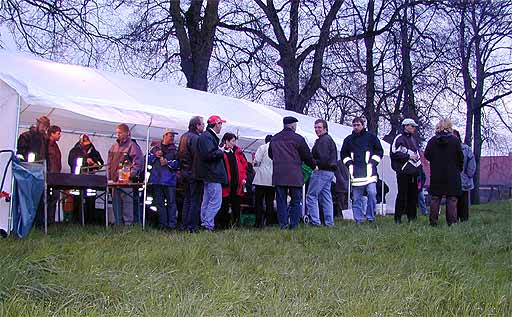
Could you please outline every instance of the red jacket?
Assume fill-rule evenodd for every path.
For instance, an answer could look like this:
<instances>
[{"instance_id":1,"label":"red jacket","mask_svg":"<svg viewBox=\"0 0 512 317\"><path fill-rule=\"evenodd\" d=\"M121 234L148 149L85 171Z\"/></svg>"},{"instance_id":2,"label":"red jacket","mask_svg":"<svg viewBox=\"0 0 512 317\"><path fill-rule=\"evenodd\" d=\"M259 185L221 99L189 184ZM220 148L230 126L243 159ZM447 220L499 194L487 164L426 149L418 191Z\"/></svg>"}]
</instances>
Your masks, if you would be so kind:
<instances>
[{"instance_id":1,"label":"red jacket","mask_svg":"<svg viewBox=\"0 0 512 317\"><path fill-rule=\"evenodd\" d=\"M247 167L248 163L242 150L238 146L235 149L235 156L237 164L238 176L238 184L236 192L236 195L243 197L244 195L243 187L243 183L247 178ZM231 174L230 165L227 153L224 153L224 160L228 181L228 185L222 187L222 197L228 197L230 193L231 185Z\"/></svg>"}]
</instances>

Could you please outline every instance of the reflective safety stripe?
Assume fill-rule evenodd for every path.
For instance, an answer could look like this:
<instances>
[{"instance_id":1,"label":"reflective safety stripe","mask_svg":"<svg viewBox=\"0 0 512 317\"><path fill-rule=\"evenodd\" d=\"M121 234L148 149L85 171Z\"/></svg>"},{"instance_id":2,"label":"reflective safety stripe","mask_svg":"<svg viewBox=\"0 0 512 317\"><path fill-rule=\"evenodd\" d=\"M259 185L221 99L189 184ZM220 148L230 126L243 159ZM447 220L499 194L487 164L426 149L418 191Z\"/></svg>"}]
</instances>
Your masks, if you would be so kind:
<instances>
[{"instance_id":1,"label":"reflective safety stripe","mask_svg":"<svg viewBox=\"0 0 512 317\"><path fill-rule=\"evenodd\" d=\"M354 179L354 167L355 166L351 165L349 167L349 172L352 179Z\"/></svg>"},{"instance_id":2,"label":"reflective safety stripe","mask_svg":"<svg viewBox=\"0 0 512 317\"><path fill-rule=\"evenodd\" d=\"M380 162L381 160L381 158L377 155L372 155L371 159L377 162Z\"/></svg>"},{"instance_id":3,"label":"reflective safety stripe","mask_svg":"<svg viewBox=\"0 0 512 317\"><path fill-rule=\"evenodd\" d=\"M352 183L351 181L352 186L362 186L375 182L377 182L377 177L375 176L369 176L371 177L356 178L352 179Z\"/></svg>"},{"instance_id":4,"label":"reflective safety stripe","mask_svg":"<svg viewBox=\"0 0 512 317\"><path fill-rule=\"evenodd\" d=\"M365 162L368 163L369 163L370 156L370 152L368 151L366 151L365 154Z\"/></svg>"},{"instance_id":5,"label":"reflective safety stripe","mask_svg":"<svg viewBox=\"0 0 512 317\"><path fill-rule=\"evenodd\" d=\"M343 162L345 165L348 161L352 160L350 157L347 157L343 159Z\"/></svg>"},{"instance_id":6,"label":"reflective safety stripe","mask_svg":"<svg viewBox=\"0 0 512 317\"><path fill-rule=\"evenodd\" d=\"M373 171L372 164L370 163L367 164L367 169L366 173L367 177L371 177Z\"/></svg>"}]
</instances>

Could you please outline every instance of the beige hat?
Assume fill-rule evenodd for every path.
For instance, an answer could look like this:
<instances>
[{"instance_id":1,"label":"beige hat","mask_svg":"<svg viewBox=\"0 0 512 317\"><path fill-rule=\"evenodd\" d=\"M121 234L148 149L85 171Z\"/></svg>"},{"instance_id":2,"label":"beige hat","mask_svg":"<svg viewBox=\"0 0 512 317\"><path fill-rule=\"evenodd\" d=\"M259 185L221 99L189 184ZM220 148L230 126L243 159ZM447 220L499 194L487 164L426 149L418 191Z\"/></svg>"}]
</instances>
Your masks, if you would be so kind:
<instances>
[{"instance_id":1,"label":"beige hat","mask_svg":"<svg viewBox=\"0 0 512 317\"><path fill-rule=\"evenodd\" d=\"M169 133L176 135L178 134L178 133L168 128L166 128L163 133L162 136L164 136Z\"/></svg>"},{"instance_id":2,"label":"beige hat","mask_svg":"<svg viewBox=\"0 0 512 317\"><path fill-rule=\"evenodd\" d=\"M42 116L38 118L37 121L38 122L48 127L50 126L50 119L46 116Z\"/></svg>"},{"instance_id":3,"label":"beige hat","mask_svg":"<svg viewBox=\"0 0 512 317\"><path fill-rule=\"evenodd\" d=\"M410 125L414 127L418 127L418 125L414 120L410 118L407 118L403 120L401 124L402 124L402 126Z\"/></svg>"}]
</instances>

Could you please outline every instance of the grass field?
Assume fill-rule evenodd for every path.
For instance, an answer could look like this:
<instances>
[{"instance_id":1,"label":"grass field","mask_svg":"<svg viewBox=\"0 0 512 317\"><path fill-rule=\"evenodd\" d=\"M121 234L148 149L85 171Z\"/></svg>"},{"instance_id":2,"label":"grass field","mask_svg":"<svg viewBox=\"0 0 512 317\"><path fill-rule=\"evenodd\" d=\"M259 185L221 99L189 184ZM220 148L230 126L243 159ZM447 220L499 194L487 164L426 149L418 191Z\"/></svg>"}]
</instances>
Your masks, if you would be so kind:
<instances>
[{"instance_id":1,"label":"grass field","mask_svg":"<svg viewBox=\"0 0 512 317\"><path fill-rule=\"evenodd\" d=\"M51 228L49 237L34 231L26 240L0 239L0 316L81 315L123 316L134 315L156 316L171 315L264 315L268 316L291 315L307 316L314 315L383 316L406 315L488 315L511 316L512 309L512 201L473 207L470 222L447 227L444 223L434 229L427 225L427 218L422 216L413 224L394 225L391 217L379 218L376 225L356 226L351 222L338 221L335 228L301 228L295 231L281 231L276 228L262 230L244 229L194 234L150 230L143 233L139 227L106 229L99 227L59 226Z\"/></svg>"}]
</instances>

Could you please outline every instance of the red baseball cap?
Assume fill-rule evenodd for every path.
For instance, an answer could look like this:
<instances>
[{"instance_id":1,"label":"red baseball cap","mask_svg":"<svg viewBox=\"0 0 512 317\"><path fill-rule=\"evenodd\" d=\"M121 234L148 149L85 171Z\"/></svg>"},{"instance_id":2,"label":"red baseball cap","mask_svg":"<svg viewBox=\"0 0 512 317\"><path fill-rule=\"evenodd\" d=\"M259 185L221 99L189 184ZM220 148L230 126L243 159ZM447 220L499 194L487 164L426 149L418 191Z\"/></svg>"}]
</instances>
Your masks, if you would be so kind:
<instances>
[{"instance_id":1,"label":"red baseball cap","mask_svg":"<svg viewBox=\"0 0 512 317\"><path fill-rule=\"evenodd\" d=\"M220 116L214 115L212 115L212 117L211 115L207 121L208 124L216 124L221 122L224 123L227 121L225 120L223 120Z\"/></svg>"}]
</instances>

